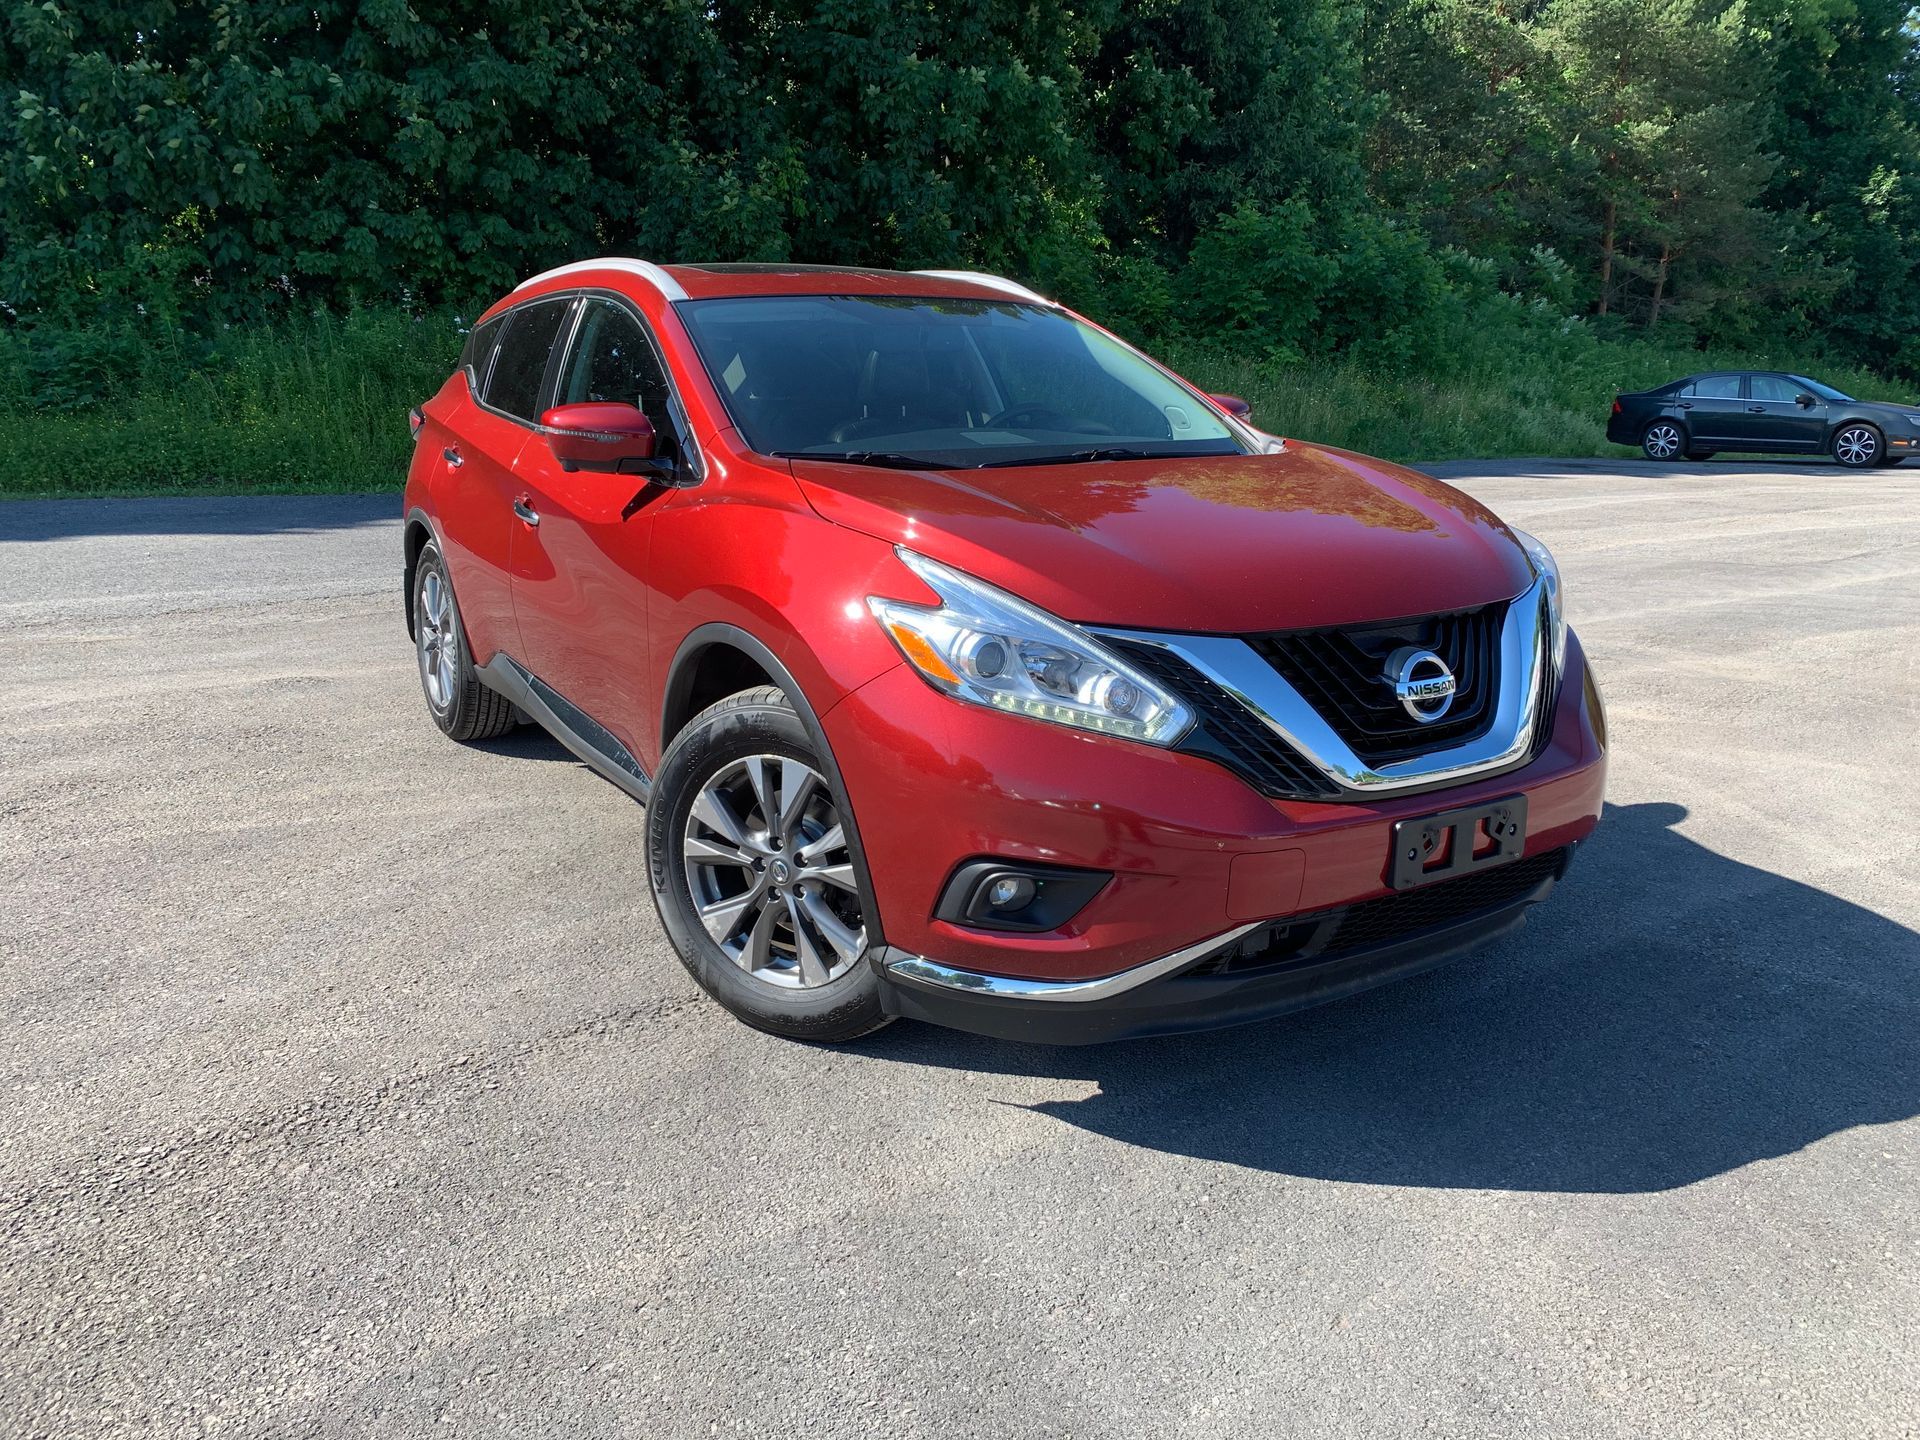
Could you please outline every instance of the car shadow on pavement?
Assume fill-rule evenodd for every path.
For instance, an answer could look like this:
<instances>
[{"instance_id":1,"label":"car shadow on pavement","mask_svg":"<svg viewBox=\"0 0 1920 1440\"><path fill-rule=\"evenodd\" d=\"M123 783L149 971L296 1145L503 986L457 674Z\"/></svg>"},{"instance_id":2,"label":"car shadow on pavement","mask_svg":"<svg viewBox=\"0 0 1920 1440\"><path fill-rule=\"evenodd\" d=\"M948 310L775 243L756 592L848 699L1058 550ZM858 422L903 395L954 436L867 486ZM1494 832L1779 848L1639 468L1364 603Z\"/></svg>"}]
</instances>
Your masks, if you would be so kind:
<instances>
[{"instance_id":1,"label":"car shadow on pavement","mask_svg":"<svg viewBox=\"0 0 1920 1440\"><path fill-rule=\"evenodd\" d=\"M873 1057L971 1072L1092 1082L1091 1096L1030 1104L1032 1112L1132 1145L1292 1175L1384 1185L1597 1193L1664 1191L1801 1148L1848 1127L1896 1122L1920 1113L1920 933L1819 889L1713 853L1673 829L1687 812L1675 804L1612 807L1565 883L1517 936L1480 954L1366 996L1244 1029L1075 1050L992 1041L901 1024L867 1042Z\"/></svg>"}]
</instances>

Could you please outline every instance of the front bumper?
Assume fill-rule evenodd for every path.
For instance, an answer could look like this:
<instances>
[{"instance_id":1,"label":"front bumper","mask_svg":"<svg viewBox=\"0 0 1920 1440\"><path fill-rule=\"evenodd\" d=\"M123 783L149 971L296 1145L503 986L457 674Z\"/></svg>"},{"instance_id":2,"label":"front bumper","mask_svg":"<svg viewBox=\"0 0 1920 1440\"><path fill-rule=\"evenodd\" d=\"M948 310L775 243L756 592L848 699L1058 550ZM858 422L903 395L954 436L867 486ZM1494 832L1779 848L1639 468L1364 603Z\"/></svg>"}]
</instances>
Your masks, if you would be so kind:
<instances>
[{"instance_id":1,"label":"front bumper","mask_svg":"<svg viewBox=\"0 0 1920 1440\"><path fill-rule=\"evenodd\" d=\"M990 976L936 964L887 946L880 958L884 1003L889 1013L993 1037L1048 1044L1085 1044L1211 1029L1264 1020L1342 998L1423 971L1472 951L1521 927L1527 908L1544 900L1565 872L1573 847L1542 856L1496 904L1472 906L1437 923L1345 947L1336 944L1341 921L1330 922L1334 946L1315 954L1310 942L1297 956L1236 971L1223 964L1265 927L1252 924L1113 976L1079 982L1038 982ZM1441 892L1458 882L1446 881L1432 888Z\"/></svg>"},{"instance_id":2,"label":"front bumper","mask_svg":"<svg viewBox=\"0 0 1920 1440\"><path fill-rule=\"evenodd\" d=\"M1206 759L1065 729L960 704L935 691L903 664L855 690L821 717L859 829L880 936L901 951L960 969L1040 981L1083 980L1116 974L1253 922L1336 907L1385 895L1393 825L1402 820L1518 794L1527 796L1526 856L1566 847L1592 832L1601 809L1606 761L1596 727L1597 704L1577 637L1571 637L1550 736L1532 761L1517 769L1424 793L1373 795L1335 802L1268 799L1231 771ZM1057 930L1011 934L958 925L935 917L941 894L959 865L982 856L1107 872L1114 877L1083 910Z\"/></svg>"}]
</instances>

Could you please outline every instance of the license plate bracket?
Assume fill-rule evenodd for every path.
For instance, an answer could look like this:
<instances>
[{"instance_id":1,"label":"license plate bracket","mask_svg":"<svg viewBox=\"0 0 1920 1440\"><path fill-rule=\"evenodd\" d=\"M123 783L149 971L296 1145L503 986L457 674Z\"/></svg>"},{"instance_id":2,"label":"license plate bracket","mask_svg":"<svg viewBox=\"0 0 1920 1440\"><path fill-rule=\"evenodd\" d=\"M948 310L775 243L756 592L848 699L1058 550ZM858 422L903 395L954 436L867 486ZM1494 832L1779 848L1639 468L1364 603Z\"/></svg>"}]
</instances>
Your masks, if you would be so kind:
<instances>
[{"instance_id":1,"label":"license plate bracket","mask_svg":"<svg viewBox=\"0 0 1920 1440\"><path fill-rule=\"evenodd\" d=\"M1523 794L1396 822L1394 826L1388 879L1394 890L1405 890L1520 859L1524 851L1527 831L1527 798Z\"/></svg>"}]
</instances>

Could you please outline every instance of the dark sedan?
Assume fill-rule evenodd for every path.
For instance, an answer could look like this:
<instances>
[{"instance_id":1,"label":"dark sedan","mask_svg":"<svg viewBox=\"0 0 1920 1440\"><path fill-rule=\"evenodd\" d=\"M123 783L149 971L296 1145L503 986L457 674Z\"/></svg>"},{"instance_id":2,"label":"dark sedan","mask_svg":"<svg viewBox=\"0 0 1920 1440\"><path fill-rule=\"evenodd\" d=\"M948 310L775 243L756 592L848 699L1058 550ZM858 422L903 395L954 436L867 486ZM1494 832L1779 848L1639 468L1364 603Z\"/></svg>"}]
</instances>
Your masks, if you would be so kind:
<instances>
[{"instance_id":1,"label":"dark sedan","mask_svg":"<svg viewBox=\"0 0 1920 1440\"><path fill-rule=\"evenodd\" d=\"M1776 453L1789 452L1830 454L1840 464L1853 468L1893 465L1920 448L1920 407L1857 400L1832 387L1799 375L1780 372L1718 372L1691 376L1648 391L1616 395L1606 437L1616 443L1638 446L1653 460L1704 459L1721 450Z\"/></svg>"}]
</instances>

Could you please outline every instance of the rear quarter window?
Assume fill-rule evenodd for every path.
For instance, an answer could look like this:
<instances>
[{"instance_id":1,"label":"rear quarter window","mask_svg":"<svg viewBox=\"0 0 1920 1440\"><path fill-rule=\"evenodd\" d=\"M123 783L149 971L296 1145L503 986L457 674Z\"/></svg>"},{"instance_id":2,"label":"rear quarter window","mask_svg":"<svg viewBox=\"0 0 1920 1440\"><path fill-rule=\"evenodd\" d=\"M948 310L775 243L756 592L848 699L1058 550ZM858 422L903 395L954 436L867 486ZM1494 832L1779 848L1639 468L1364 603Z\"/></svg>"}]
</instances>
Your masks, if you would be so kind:
<instances>
[{"instance_id":1,"label":"rear quarter window","mask_svg":"<svg viewBox=\"0 0 1920 1440\"><path fill-rule=\"evenodd\" d=\"M506 316L499 316L475 326L469 334L460 359L460 368L466 372L470 387L476 396L483 396L494 354Z\"/></svg>"}]
</instances>

